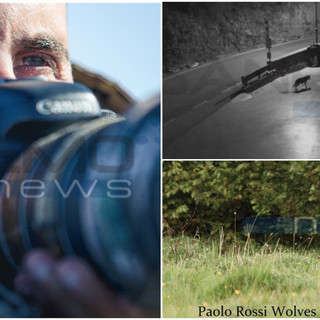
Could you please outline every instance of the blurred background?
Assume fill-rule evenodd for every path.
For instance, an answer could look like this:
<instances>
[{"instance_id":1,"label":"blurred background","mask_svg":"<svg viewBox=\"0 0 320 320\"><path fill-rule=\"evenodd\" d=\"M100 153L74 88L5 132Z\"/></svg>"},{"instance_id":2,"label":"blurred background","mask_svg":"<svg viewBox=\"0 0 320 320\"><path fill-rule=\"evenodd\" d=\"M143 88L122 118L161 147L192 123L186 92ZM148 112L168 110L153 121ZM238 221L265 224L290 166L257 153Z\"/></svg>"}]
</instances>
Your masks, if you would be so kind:
<instances>
[{"instance_id":1,"label":"blurred background","mask_svg":"<svg viewBox=\"0 0 320 320\"><path fill-rule=\"evenodd\" d=\"M68 23L71 61L74 65L73 70L75 81L83 83L95 92L98 97L103 108L108 108L114 111L122 113L134 101L143 101L160 92L161 67L160 62L161 55L160 22L160 12L161 8L159 3L68 3Z\"/></svg>"}]
</instances>

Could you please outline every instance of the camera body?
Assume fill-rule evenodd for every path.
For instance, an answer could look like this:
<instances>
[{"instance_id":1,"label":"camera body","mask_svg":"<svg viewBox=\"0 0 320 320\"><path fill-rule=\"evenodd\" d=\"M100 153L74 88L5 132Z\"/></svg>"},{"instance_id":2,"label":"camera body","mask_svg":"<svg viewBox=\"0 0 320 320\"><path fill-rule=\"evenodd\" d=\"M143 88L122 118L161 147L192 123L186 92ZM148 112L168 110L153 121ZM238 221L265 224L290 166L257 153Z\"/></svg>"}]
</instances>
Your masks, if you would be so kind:
<instances>
[{"instance_id":1,"label":"camera body","mask_svg":"<svg viewBox=\"0 0 320 320\"><path fill-rule=\"evenodd\" d=\"M40 247L48 249L54 256L75 255L85 258L107 282L127 296L144 310L152 314L160 315L160 106L158 98L131 108L125 119L112 116L103 116L98 102L90 90L81 85L58 82L49 82L38 79L4 80L0 84L0 237L2 268L1 272L6 279L18 269L25 253L30 249Z\"/></svg>"},{"instance_id":2,"label":"camera body","mask_svg":"<svg viewBox=\"0 0 320 320\"><path fill-rule=\"evenodd\" d=\"M33 77L20 80L0 79L0 177L5 171L15 158L31 144L38 139L72 123L82 121L88 121L102 116L101 108L98 101L88 88L80 84L72 84L60 82L50 82L46 81L40 77Z\"/></svg>"}]
</instances>

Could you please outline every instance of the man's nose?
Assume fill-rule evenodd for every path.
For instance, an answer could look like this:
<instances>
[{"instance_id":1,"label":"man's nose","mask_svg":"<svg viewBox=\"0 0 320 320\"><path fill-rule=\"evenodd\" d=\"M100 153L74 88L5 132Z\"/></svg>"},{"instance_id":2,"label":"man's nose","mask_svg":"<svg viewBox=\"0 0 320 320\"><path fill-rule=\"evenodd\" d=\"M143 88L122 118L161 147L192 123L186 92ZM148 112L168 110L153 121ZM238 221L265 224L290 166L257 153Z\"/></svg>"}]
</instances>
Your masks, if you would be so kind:
<instances>
[{"instance_id":1,"label":"man's nose","mask_svg":"<svg viewBox=\"0 0 320 320\"><path fill-rule=\"evenodd\" d=\"M1 57L1 53L0 55L0 79L4 79L8 78L9 79L16 79L13 68L13 64L11 60L5 57Z\"/></svg>"},{"instance_id":2,"label":"man's nose","mask_svg":"<svg viewBox=\"0 0 320 320\"><path fill-rule=\"evenodd\" d=\"M16 79L15 74L14 76L13 70L2 69L1 65L0 67L0 79Z\"/></svg>"}]
</instances>

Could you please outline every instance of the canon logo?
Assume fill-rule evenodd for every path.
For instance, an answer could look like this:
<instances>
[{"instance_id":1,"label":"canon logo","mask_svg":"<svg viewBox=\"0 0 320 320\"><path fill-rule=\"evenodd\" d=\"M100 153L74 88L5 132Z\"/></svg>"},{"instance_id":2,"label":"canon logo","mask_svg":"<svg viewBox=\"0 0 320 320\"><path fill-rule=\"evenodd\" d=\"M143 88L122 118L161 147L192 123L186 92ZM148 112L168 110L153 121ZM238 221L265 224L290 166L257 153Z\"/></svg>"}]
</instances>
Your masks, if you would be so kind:
<instances>
[{"instance_id":1,"label":"canon logo","mask_svg":"<svg viewBox=\"0 0 320 320\"><path fill-rule=\"evenodd\" d=\"M44 115L48 115L51 114L55 115L60 114L85 113L97 113L97 109L95 105L89 100L84 99L72 100L54 100L46 99L40 101L36 104L36 108L38 112Z\"/></svg>"}]
</instances>

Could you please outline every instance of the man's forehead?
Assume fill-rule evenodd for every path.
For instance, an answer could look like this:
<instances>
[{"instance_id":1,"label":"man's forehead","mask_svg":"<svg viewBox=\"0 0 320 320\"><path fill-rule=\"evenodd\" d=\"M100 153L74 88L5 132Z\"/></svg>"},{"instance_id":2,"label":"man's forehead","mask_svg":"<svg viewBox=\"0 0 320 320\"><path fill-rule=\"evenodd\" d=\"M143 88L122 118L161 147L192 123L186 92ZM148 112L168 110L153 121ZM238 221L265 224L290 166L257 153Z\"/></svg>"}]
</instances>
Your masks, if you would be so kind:
<instances>
[{"instance_id":1,"label":"man's forehead","mask_svg":"<svg viewBox=\"0 0 320 320\"><path fill-rule=\"evenodd\" d=\"M30 16L38 15L36 16L40 17L45 14L49 11L55 11L58 15L62 15L66 16L66 4L60 3L0 3L0 16L3 15L7 18L11 16L15 17L16 16L23 16L27 21Z\"/></svg>"},{"instance_id":2,"label":"man's forehead","mask_svg":"<svg viewBox=\"0 0 320 320\"><path fill-rule=\"evenodd\" d=\"M34 3L24 4L16 4L0 3L0 41L11 41L17 38L22 38L22 32L24 37L31 38L36 34L43 33L50 33L59 39L67 45L67 37L66 12L66 4L55 4L51 3L38 4Z\"/></svg>"}]
</instances>

